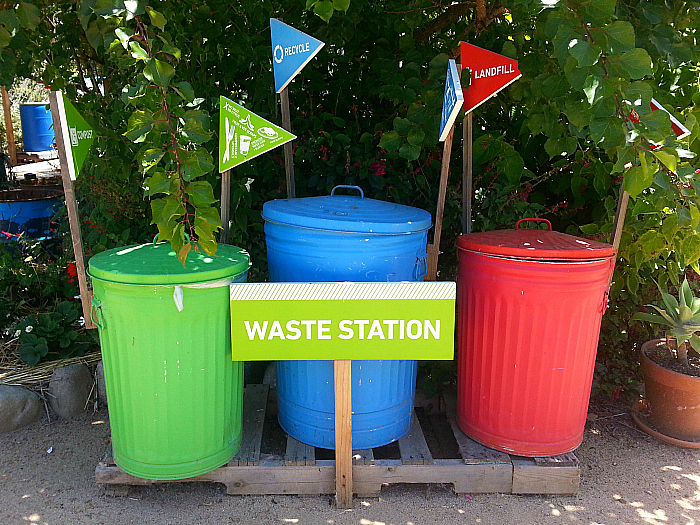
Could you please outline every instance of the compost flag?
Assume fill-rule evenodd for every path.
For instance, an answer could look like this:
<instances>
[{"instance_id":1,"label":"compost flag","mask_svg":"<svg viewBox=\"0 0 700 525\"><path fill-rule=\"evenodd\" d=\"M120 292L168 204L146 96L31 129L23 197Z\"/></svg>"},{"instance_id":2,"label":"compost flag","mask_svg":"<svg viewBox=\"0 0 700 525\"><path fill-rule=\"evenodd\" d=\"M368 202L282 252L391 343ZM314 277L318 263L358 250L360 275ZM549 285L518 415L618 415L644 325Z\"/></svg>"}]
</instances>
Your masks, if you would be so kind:
<instances>
[{"instance_id":1,"label":"compost flag","mask_svg":"<svg viewBox=\"0 0 700 525\"><path fill-rule=\"evenodd\" d=\"M255 114L221 95L220 100L219 153L219 171L222 172L264 153L296 138L296 136Z\"/></svg>"},{"instance_id":2,"label":"compost flag","mask_svg":"<svg viewBox=\"0 0 700 525\"><path fill-rule=\"evenodd\" d=\"M58 107L57 109L62 128L63 139L66 156L68 163L68 170L71 180L75 180L87 156L95 137L94 131L64 94L62 92L56 99Z\"/></svg>"},{"instance_id":3,"label":"compost flag","mask_svg":"<svg viewBox=\"0 0 700 525\"><path fill-rule=\"evenodd\" d=\"M270 23L272 47L273 65L276 93L281 92L305 66L323 47L324 43L278 20L271 18Z\"/></svg>"},{"instance_id":4,"label":"compost flag","mask_svg":"<svg viewBox=\"0 0 700 525\"><path fill-rule=\"evenodd\" d=\"M464 106L465 112L470 112L494 95L522 76L519 70L517 61L461 41L461 62L463 69L469 69L471 74L471 83L464 91Z\"/></svg>"},{"instance_id":5,"label":"compost flag","mask_svg":"<svg viewBox=\"0 0 700 525\"><path fill-rule=\"evenodd\" d=\"M445 141L463 104L464 99L455 60L450 59L448 63L447 76L446 80L439 137L439 141Z\"/></svg>"}]
</instances>

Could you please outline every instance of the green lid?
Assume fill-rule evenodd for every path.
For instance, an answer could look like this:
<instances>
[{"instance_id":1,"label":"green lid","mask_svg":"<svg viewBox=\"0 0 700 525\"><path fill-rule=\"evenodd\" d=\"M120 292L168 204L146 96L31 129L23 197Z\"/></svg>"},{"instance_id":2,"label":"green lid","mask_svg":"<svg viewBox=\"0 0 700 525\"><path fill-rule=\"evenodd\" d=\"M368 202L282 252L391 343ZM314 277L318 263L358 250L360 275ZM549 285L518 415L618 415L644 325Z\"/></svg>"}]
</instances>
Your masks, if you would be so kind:
<instances>
[{"instance_id":1,"label":"green lid","mask_svg":"<svg viewBox=\"0 0 700 525\"><path fill-rule=\"evenodd\" d=\"M207 282L230 278L234 279L247 271L250 266L248 253L238 247L219 243L216 256L211 257L201 252L190 251L184 266L178 259L169 242L155 244L151 243L118 248L99 253L89 260L89 275L95 279L126 284L153 285L175 285Z\"/></svg>"}]
</instances>

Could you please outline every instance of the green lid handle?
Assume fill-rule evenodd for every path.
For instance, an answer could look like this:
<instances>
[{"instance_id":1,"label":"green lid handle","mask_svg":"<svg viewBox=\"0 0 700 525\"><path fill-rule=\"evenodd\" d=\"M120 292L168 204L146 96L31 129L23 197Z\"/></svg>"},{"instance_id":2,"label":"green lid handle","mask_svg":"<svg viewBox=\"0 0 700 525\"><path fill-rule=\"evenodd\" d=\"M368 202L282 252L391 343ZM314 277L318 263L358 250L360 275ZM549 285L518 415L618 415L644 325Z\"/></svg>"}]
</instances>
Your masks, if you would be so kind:
<instances>
[{"instance_id":1,"label":"green lid handle","mask_svg":"<svg viewBox=\"0 0 700 525\"><path fill-rule=\"evenodd\" d=\"M158 242L159 236L159 232L154 236L153 245L155 246ZM190 237L188 233L186 232L184 233L186 242L189 243L190 241Z\"/></svg>"},{"instance_id":2,"label":"green lid handle","mask_svg":"<svg viewBox=\"0 0 700 525\"><path fill-rule=\"evenodd\" d=\"M359 186L351 185L336 185L331 191L330 195L333 196L336 189L340 188L349 189L354 189L358 191L359 191L361 199L362 198L364 198L364 194L363 190Z\"/></svg>"}]
</instances>

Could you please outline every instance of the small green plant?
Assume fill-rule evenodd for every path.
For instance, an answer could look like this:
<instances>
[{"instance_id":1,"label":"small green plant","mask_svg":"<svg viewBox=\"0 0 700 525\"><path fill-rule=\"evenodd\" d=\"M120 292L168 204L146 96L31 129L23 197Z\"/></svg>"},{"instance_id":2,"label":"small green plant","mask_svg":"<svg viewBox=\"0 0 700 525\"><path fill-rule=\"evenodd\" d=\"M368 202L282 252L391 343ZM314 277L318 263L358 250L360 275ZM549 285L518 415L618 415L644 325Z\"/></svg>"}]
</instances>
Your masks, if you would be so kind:
<instances>
[{"instance_id":1,"label":"small green plant","mask_svg":"<svg viewBox=\"0 0 700 525\"><path fill-rule=\"evenodd\" d=\"M92 338L78 328L78 321L81 313L77 305L70 302L65 301L58 304L55 311L47 313L33 314L26 317L15 326L15 333L20 342L19 355L29 366L34 366L40 362L84 355L93 343Z\"/></svg>"},{"instance_id":2,"label":"small green plant","mask_svg":"<svg viewBox=\"0 0 700 525\"><path fill-rule=\"evenodd\" d=\"M700 353L700 337L697 333L700 329L700 298L695 297L686 278L680 286L678 301L671 295L665 292L659 287L660 292L665 308L654 305L647 305L659 313L638 312L632 316L632 320L639 320L661 325L667 327L667 335L675 340L675 344L668 345L686 370L689 370L688 355L689 346Z\"/></svg>"}]
</instances>

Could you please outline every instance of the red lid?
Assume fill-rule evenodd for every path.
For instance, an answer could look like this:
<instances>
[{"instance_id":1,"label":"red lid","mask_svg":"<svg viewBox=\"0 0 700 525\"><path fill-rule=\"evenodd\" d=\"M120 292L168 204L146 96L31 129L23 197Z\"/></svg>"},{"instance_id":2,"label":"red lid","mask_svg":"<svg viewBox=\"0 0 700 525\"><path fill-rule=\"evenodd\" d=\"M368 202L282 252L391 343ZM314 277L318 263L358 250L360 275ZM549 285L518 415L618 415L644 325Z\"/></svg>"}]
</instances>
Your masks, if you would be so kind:
<instances>
[{"instance_id":1,"label":"red lid","mask_svg":"<svg viewBox=\"0 0 700 525\"><path fill-rule=\"evenodd\" d=\"M457 243L458 249L480 252L485 254L518 258L545 260L588 260L605 258L615 256L615 250L612 245L578 237L551 230L551 224L546 219L521 219L514 229L464 234L458 237ZM550 230L530 229L520 229L519 224L524 221L539 221L546 222L549 226Z\"/></svg>"}]
</instances>

